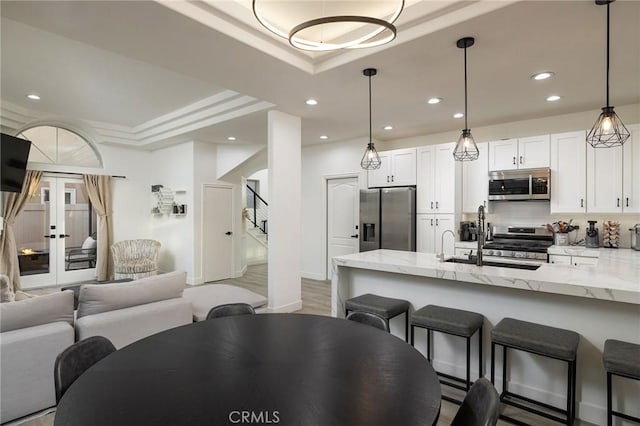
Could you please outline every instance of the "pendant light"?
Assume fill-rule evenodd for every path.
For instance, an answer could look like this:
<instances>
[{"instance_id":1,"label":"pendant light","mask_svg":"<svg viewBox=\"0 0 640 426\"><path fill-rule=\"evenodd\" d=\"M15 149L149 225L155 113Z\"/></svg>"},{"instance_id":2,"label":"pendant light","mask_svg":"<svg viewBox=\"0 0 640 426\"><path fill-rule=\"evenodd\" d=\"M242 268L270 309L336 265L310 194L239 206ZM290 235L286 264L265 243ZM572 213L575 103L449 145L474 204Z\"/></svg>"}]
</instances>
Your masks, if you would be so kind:
<instances>
[{"instance_id":1,"label":"pendant light","mask_svg":"<svg viewBox=\"0 0 640 426\"><path fill-rule=\"evenodd\" d=\"M614 0L595 0L596 5L606 5L607 11L607 39L606 62L606 106L602 108L602 111L595 123L593 127L588 134L586 139L589 144L595 148L604 148L622 146L631 135L615 112L614 107L609 105L609 57L610 35L610 5Z\"/></svg>"},{"instance_id":2,"label":"pendant light","mask_svg":"<svg viewBox=\"0 0 640 426\"><path fill-rule=\"evenodd\" d=\"M377 151L372 140L372 120L371 81L371 77L377 75L377 70L374 68L368 68L363 71L363 75L368 76L369 92L369 142L360 163L362 168L366 170L373 170L381 168L381 161Z\"/></svg>"},{"instance_id":3,"label":"pendant light","mask_svg":"<svg viewBox=\"0 0 640 426\"><path fill-rule=\"evenodd\" d=\"M473 46L475 41L473 37L465 37L457 40L457 47L464 49L464 67L465 101L464 117L465 119L465 126L458 140L453 153L453 156L456 161L471 161L479 159L479 151L468 126L467 95L467 48Z\"/></svg>"}]
</instances>

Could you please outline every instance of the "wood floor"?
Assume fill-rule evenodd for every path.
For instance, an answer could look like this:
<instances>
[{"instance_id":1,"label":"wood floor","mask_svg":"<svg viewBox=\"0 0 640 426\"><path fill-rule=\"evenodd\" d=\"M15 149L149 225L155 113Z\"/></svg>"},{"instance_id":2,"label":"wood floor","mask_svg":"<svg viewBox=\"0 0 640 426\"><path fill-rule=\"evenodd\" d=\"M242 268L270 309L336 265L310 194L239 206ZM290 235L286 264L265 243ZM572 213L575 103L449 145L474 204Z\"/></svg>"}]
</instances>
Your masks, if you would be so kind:
<instances>
[{"instance_id":1,"label":"wood floor","mask_svg":"<svg viewBox=\"0 0 640 426\"><path fill-rule=\"evenodd\" d=\"M303 308L296 313L312 314L329 316L331 311L331 286L330 281L318 281L302 278L302 298ZM205 285L214 285L221 283L234 285L244 288L262 295L267 296L267 264L250 266L243 277L209 283ZM504 412L511 415L526 423L537 426L555 425L559 424L513 409L509 408ZM458 409L458 405L443 401L441 411L437 426L450 425ZM27 426L53 426L54 413L45 415L21 423ZM450 392L446 389L447 394L462 399L463 395ZM586 426L591 424L584 422L576 421L576 426ZM499 420L498 426L505 426L510 424Z\"/></svg>"}]
</instances>

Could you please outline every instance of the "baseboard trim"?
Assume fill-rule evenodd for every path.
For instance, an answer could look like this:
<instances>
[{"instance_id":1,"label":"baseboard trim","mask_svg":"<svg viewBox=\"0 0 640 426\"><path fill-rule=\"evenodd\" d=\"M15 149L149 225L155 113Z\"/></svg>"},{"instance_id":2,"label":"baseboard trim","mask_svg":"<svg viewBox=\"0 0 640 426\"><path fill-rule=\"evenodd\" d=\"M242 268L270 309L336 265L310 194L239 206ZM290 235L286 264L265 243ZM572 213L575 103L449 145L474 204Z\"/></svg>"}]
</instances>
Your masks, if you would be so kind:
<instances>
[{"instance_id":1,"label":"baseboard trim","mask_svg":"<svg viewBox=\"0 0 640 426\"><path fill-rule=\"evenodd\" d=\"M297 311L302 309L302 302L303 301L299 300L288 304L277 307L273 307L269 306L267 308L267 312L272 313L289 313Z\"/></svg>"},{"instance_id":2,"label":"baseboard trim","mask_svg":"<svg viewBox=\"0 0 640 426\"><path fill-rule=\"evenodd\" d=\"M238 271L234 271L232 278L235 278L242 277L247 271L248 266L246 265L245 265Z\"/></svg>"},{"instance_id":3,"label":"baseboard trim","mask_svg":"<svg viewBox=\"0 0 640 426\"><path fill-rule=\"evenodd\" d=\"M320 273L310 272L301 272L301 277L307 279L322 281L326 280L325 279L324 276Z\"/></svg>"},{"instance_id":4,"label":"baseboard trim","mask_svg":"<svg viewBox=\"0 0 640 426\"><path fill-rule=\"evenodd\" d=\"M267 263L267 258L265 257L266 258L262 258L247 260L247 265L250 266L265 264Z\"/></svg>"}]
</instances>

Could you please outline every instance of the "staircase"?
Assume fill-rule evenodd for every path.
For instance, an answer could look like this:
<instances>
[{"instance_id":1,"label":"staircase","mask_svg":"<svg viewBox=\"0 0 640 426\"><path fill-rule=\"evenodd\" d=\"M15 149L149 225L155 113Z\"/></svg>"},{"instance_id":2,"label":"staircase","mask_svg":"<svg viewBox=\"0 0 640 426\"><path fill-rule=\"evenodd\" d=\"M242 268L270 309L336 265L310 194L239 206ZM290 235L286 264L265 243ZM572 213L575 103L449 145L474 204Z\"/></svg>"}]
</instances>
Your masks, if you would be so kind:
<instances>
[{"instance_id":1,"label":"staircase","mask_svg":"<svg viewBox=\"0 0 640 426\"><path fill-rule=\"evenodd\" d=\"M267 259L268 235L268 205L266 201L249 186L247 186L248 201L247 206L247 215L245 216L248 220L246 234L250 237L246 243L246 259L248 265L266 263Z\"/></svg>"}]
</instances>

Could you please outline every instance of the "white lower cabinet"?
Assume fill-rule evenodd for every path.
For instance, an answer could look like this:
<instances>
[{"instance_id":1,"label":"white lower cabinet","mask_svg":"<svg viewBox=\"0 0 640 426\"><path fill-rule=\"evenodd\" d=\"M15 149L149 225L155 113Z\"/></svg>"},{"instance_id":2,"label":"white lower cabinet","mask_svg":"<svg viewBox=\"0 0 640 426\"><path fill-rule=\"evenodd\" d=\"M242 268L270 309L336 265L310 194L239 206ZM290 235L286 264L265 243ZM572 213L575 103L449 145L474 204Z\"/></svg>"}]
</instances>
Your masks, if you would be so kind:
<instances>
[{"instance_id":1,"label":"white lower cabinet","mask_svg":"<svg viewBox=\"0 0 640 426\"><path fill-rule=\"evenodd\" d=\"M451 230L454 235L449 234L444 237L444 253L447 255L453 255L455 251L455 217L453 214L417 214L416 237L416 243L417 252L426 253L441 253L442 235L447 230Z\"/></svg>"}]
</instances>

